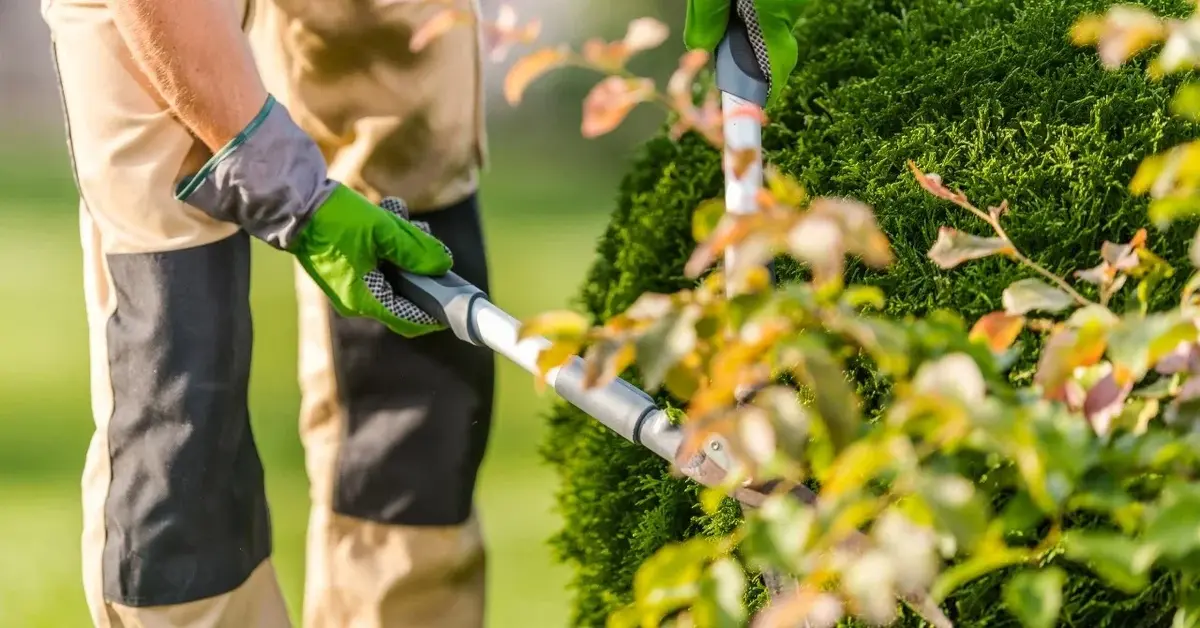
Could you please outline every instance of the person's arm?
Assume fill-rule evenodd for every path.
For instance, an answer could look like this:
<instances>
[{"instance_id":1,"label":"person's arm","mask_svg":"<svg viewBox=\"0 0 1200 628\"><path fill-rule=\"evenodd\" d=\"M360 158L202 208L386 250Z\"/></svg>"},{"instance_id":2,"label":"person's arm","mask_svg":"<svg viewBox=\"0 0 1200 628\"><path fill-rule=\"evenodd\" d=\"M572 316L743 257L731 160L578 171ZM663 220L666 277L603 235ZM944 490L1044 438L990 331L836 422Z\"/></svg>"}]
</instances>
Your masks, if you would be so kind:
<instances>
[{"instance_id":1,"label":"person's arm","mask_svg":"<svg viewBox=\"0 0 1200 628\"><path fill-rule=\"evenodd\" d=\"M268 95L259 75L233 2L218 0L110 0L117 27L137 63L185 126L212 150L217 152L239 134L263 107Z\"/></svg>"},{"instance_id":2,"label":"person's arm","mask_svg":"<svg viewBox=\"0 0 1200 628\"><path fill-rule=\"evenodd\" d=\"M273 247L290 252L344 316L371 316L402 336L417 336L441 329L442 325L394 293L378 269L385 262L419 275L441 275L454 263L446 246L398 213L378 207L354 190L328 178L327 165L319 147L265 89L231 0L109 0L118 30L139 67L184 126L212 150L213 155L198 172L184 176L175 188L175 198L220 220L238 225L246 232Z\"/></svg>"}]
</instances>

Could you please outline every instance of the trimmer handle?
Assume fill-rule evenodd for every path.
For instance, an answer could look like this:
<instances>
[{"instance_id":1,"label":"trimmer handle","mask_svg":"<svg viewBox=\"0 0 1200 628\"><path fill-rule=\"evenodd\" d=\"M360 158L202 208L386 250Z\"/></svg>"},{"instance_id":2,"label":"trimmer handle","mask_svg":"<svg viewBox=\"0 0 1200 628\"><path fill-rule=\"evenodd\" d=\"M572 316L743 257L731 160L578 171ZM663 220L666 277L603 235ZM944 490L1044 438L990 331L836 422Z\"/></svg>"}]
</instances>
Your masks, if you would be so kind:
<instances>
[{"instance_id":1,"label":"trimmer handle","mask_svg":"<svg viewBox=\"0 0 1200 628\"><path fill-rule=\"evenodd\" d=\"M462 340L477 345L484 344L471 320L472 305L479 300L487 300L487 295L480 289L454 273L448 272L441 276L422 276L403 271L391 263L381 263L379 269L396 293L411 301L426 313L448 327Z\"/></svg>"},{"instance_id":2,"label":"trimmer handle","mask_svg":"<svg viewBox=\"0 0 1200 628\"><path fill-rule=\"evenodd\" d=\"M716 68L716 83L719 90L762 107L766 105L769 88L769 82L760 65L747 26L738 13L735 7L731 7L729 24L725 36L716 48L715 60Z\"/></svg>"}]
</instances>

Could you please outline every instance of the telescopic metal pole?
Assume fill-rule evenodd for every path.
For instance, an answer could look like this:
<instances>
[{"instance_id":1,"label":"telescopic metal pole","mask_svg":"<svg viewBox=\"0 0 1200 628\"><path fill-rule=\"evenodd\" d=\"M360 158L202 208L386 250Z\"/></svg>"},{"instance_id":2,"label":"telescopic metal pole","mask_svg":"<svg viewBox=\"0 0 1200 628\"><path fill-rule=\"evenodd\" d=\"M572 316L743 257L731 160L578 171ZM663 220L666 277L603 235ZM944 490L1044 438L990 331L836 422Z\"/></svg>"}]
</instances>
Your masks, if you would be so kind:
<instances>
[{"instance_id":1,"label":"telescopic metal pole","mask_svg":"<svg viewBox=\"0 0 1200 628\"><path fill-rule=\"evenodd\" d=\"M769 83L756 56L747 26L738 14L736 7L731 6L729 26L724 37L716 49L716 85L721 94L724 145L723 166L726 212L735 215L749 215L758 211L758 196L763 184L761 115L733 115L742 108L749 114L760 112L767 102ZM783 595L796 584L784 574L767 569L763 574L764 583L773 599ZM738 252L736 247L728 247L725 252L724 265L727 273L738 267ZM734 155L753 154L748 166L737 173L733 165L742 159ZM753 394L754 390L737 390L738 402L744 402ZM736 286L727 277L727 291L731 297ZM743 502L742 509L754 506ZM709 446L720 447L719 440Z\"/></svg>"}]
</instances>

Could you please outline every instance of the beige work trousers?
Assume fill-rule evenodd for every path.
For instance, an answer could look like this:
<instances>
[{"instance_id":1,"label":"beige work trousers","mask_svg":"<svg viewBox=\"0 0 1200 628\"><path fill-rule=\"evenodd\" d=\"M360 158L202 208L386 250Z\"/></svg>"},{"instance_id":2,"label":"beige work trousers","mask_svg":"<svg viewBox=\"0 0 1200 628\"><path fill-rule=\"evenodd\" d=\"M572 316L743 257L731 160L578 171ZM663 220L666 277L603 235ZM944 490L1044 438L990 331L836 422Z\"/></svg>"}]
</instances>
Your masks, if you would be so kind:
<instances>
[{"instance_id":1,"label":"beige work trousers","mask_svg":"<svg viewBox=\"0 0 1200 628\"><path fill-rule=\"evenodd\" d=\"M252 332L249 307L249 237L234 224L219 222L173 198L174 186L210 158L210 152L177 121L131 59L105 0L43 0L43 15L51 30L73 165L79 192L95 430L82 475L84 585L93 623L99 627L274 627L291 625L270 560L271 540L262 468L251 432L246 402ZM403 340L372 321L340 318L304 273L296 272L300 325L301 436L305 447L311 494L303 625L313 628L475 628L483 622L484 551L472 494L490 423L494 373L491 355L441 334ZM485 158L478 33L466 27L453 31L419 54L408 52L408 37L438 6L352 0L219 0L236 3L268 89L321 146L330 165L330 175L376 200L386 194L403 197L454 251L459 273L486 287L487 273L475 202L477 173Z\"/></svg>"}]
</instances>

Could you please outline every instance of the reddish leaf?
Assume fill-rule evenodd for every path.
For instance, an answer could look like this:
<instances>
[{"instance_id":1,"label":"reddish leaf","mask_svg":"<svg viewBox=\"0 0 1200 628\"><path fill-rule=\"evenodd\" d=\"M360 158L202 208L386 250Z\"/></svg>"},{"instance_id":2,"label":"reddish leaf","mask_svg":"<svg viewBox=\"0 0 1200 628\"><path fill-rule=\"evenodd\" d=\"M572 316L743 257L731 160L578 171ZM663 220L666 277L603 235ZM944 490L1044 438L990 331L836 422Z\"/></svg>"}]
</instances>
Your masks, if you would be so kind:
<instances>
[{"instance_id":1,"label":"reddish leaf","mask_svg":"<svg viewBox=\"0 0 1200 628\"><path fill-rule=\"evenodd\" d=\"M724 161L726 172L732 174L734 179L740 179L744 177L751 167L759 162L759 151L755 148L747 148L743 149L730 149L725 151L724 156Z\"/></svg>"},{"instance_id":2,"label":"reddish leaf","mask_svg":"<svg viewBox=\"0 0 1200 628\"><path fill-rule=\"evenodd\" d=\"M999 254L1010 254L1016 251L1008 240L997 237L983 237L965 233L949 227L940 227L938 238L928 254L929 259L935 262L940 268L951 269L966 261L977 259Z\"/></svg>"},{"instance_id":3,"label":"reddish leaf","mask_svg":"<svg viewBox=\"0 0 1200 628\"><path fill-rule=\"evenodd\" d=\"M625 37L620 41L608 42L599 38L592 38L584 42L582 53L585 60L597 69L606 73L613 73L621 71L635 53L656 47L666 40L669 30L665 24L653 18L638 18L629 23Z\"/></svg>"},{"instance_id":4,"label":"reddish leaf","mask_svg":"<svg viewBox=\"0 0 1200 628\"><path fill-rule=\"evenodd\" d=\"M570 54L566 48L545 48L520 58L515 62L506 75L504 85L505 98L510 104L515 105L519 103L527 87L535 80L553 69L561 66L568 62Z\"/></svg>"},{"instance_id":5,"label":"reddish leaf","mask_svg":"<svg viewBox=\"0 0 1200 628\"><path fill-rule=\"evenodd\" d=\"M1200 376L1194 376L1187 379L1180 388L1174 401L1177 402L1185 402L1200 398Z\"/></svg>"},{"instance_id":6,"label":"reddish leaf","mask_svg":"<svg viewBox=\"0 0 1200 628\"><path fill-rule=\"evenodd\" d=\"M717 90L711 89L706 92L705 97L699 107L694 107L689 104L679 108L679 118L669 131L669 136L676 141L685 133L690 130L700 135L712 146L719 149L724 148L723 115Z\"/></svg>"},{"instance_id":7,"label":"reddish leaf","mask_svg":"<svg viewBox=\"0 0 1200 628\"><path fill-rule=\"evenodd\" d=\"M946 199L961 205L966 204L969 202L966 196L960 191L952 191L944 186L940 175L933 173L925 173L921 171L913 161L909 160L908 165L921 187L931 194L939 198Z\"/></svg>"},{"instance_id":8,"label":"reddish leaf","mask_svg":"<svg viewBox=\"0 0 1200 628\"><path fill-rule=\"evenodd\" d=\"M764 110L759 106L752 104L739 104L732 109L724 112L724 117L726 120L737 119L747 119L756 122L760 125L765 125L768 121Z\"/></svg>"},{"instance_id":9,"label":"reddish leaf","mask_svg":"<svg viewBox=\"0 0 1200 628\"><path fill-rule=\"evenodd\" d=\"M1139 266L1141 259L1139 252L1146 240L1146 230L1141 228L1128 244L1119 244L1107 241L1102 244L1101 251L1102 262L1094 268L1076 271L1075 276L1081 280L1094 285L1104 287L1109 295L1119 289L1126 282L1123 276L1118 279L1119 274L1133 271Z\"/></svg>"},{"instance_id":10,"label":"reddish leaf","mask_svg":"<svg viewBox=\"0 0 1200 628\"><path fill-rule=\"evenodd\" d=\"M623 121L636 105L652 98L655 93L655 87L651 80L642 78L630 79L612 76L598 83L589 93L584 102L582 129L583 137L594 138L612 131Z\"/></svg>"},{"instance_id":11,"label":"reddish leaf","mask_svg":"<svg viewBox=\"0 0 1200 628\"><path fill-rule=\"evenodd\" d=\"M693 104L692 95L695 77L699 71L705 67L709 57L708 53L702 50L693 50L682 55L677 68L669 79L667 93L676 107L681 113L692 108Z\"/></svg>"},{"instance_id":12,"label":"reddish leaf","mask_svg":"<svg viewBox=\"0 0 1200 628\"><path fill-rule=\"evenodd\" d=\"M582 49L582 55L585 61L599 71L606 73L614 73L622 70L630 55L624 41L608 42L599 38L591 38L584 42Z\"/></svg>"},{"instance_id":13,"label":"reddish leaf","mask_svg":"<svg viewBox=\"0 0 1200 628\"><path fill-rule=\"evenodd\" d=\"M726 213L724 217L720 220L712 234L694 250L684 268L685 275L690 278L697 278L718 259L727 247L739 245L761 225L761 216L756 214L740 215Z\"/></svg>"},{"instance_id":14,"label":"reddish leaf","mask_svg":"<svg viewBox=\"0 0 1200 628\"><path fill-rule=\"evenodd\" d=\"M1077 329L1061 327L1051 335L1043 348L1034 378L1034 383L1042 387L1045 397L1052 400L1065 400L1066 396L1065 384L1070 379L1076 368L1094 365L1101 359L1107 346L1105 329L1094 324Z\"/></svg>"},{"instance_id":15,"label":"reddish leaf","mask_svg":"<svg viewBox=\"0 0 1200 628\"><path fill-rule=\"evenodd\" d=\"M1121 411L1125 401L1133 387L1133 381L1120 384L1114 374L1110 373L1095 383L1088 391L1082 405L1085 416L1097 434L1102 436L1107 435L1112 421Z\"/></svg>"},{"instance_id":16,"label":"reddish leaf","mask_svg":"<svg viewBox=\"0 0 1200 628\"><path fill-rule=\"evenodd\" d=\"M754 617L752 628L792 628L803 625L807 628L833 628L844 616L844 608L837 597L829 593L818 593L809 589L801 589L773 602Z\"/></svg>"},{"instance_id":17,"label":"reddish leaf","mask_svg":"<svg viewBox=\"0 0 1200 628\"><path fill-rule=\"evenodd\" d=\"M1200 372L1200 345L1194 342L1181 342L1173 351L1165 355L1155 366L1155 370L1161 374L1168 375L1186 371L1191 372Z\"/></svg>"},{"instance_id":18,"label":"reddish leaf","mask_svg":"<svg viewBox=\"0 0 1200 628\"><path fill-rule=\"evenodd\" d=\"M497 19L490 24L486 24L485 32L489 37L490 56L493 61L498 62L503 60L507 55L508 50L515 44L532 43L540 35L541 27L540 20L535 19L523 26L518 26L516 13L511 5L504 4L499 7Z\"/></svg>"},{"instance_id":19,"label":"reddish leaf","mask_svg":"<svg viewBox=\"0 0 1200 628\"><path fill-rule=\"evenodd\" d=\"M971 329L969 337L972 341L984 341L993 353L1001 353L1007 350L1017 338L1025 326L1025 318L1021 316L1012 316L1002 311L996 311L988 314L979 319Z\"/></svg>"},{"instance_id":20,"label":"reddish leaf","mask_svg":"<svg viewBox=\"0 0 1200 628\"><path fill-rule=\"evenodd\" d=\"M410 52L419 52L428 46L432 41L448 32L457 25L470 23L472 18L470 12L451 8L445 8L436 13L415 30L409 42Z\"/></svg>"}]
</instances>

